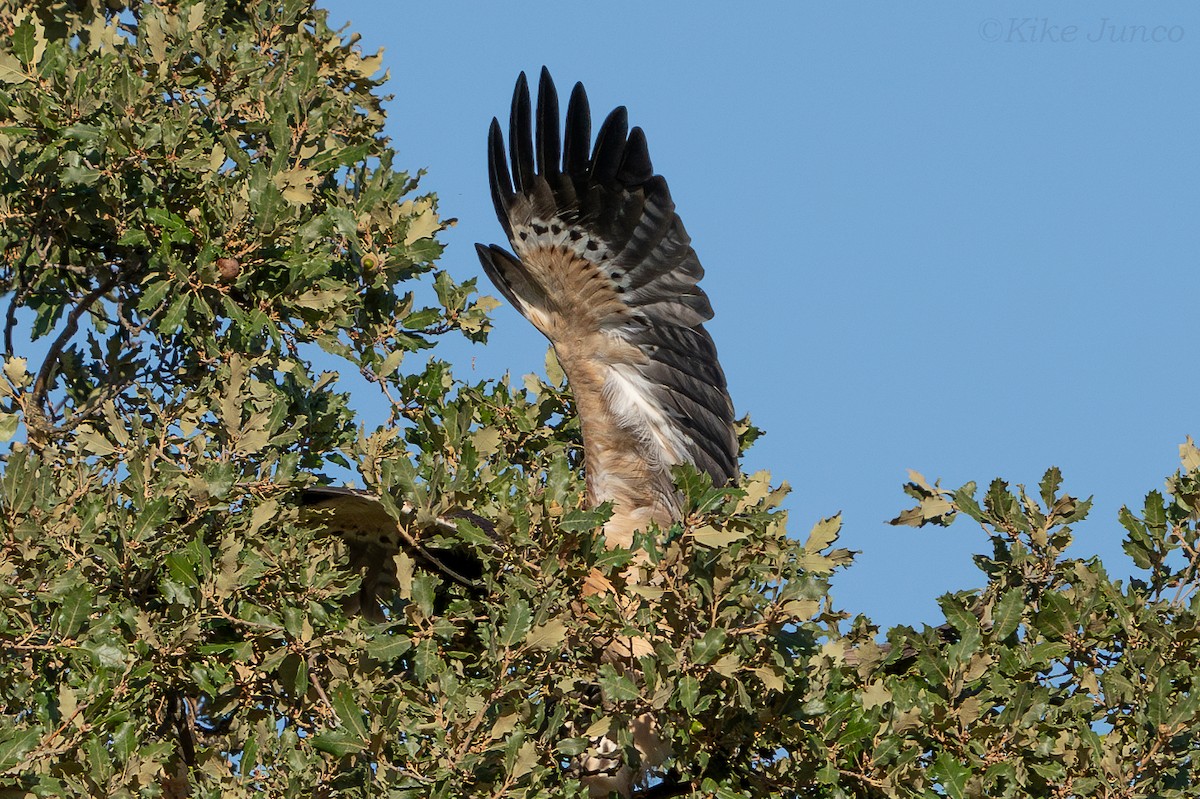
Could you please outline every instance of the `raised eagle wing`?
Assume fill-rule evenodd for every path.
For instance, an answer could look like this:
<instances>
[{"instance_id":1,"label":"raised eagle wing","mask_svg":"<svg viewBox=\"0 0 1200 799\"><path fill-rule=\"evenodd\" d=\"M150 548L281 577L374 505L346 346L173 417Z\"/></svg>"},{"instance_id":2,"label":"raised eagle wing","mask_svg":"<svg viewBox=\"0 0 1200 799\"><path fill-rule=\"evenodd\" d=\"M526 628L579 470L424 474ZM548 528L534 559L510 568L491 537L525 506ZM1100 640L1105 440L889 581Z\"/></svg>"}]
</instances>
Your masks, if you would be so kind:
<instances>
[{"instance_id":1,"label":"raised eagle wing","mask_svg":"<svg viewBox=\"0 0 1200 799\"><path fill-rule=\"evenodd\" d=\"M568 104L564 134L560 140L558 96L547 69L540 76L535 128L526 76L518 78L511 111L507 159L500 124L494 118L489 134L489 170L493 202L515 255L497 246L476 245L484 270L506 298L550 340L571 385L582 428L589 502L613 501L615 513L604 531L610 544L629 546L635 529L644 529L650 520L665 526L678 519L679 507L669 467L692 463L722 485L737 475L737 441L732 427L733 410L713 341L702 325L714 315L707 297L697 284L704 273L663 179L653 171L642 129L628 129L626 109L618 106L603 122L592 147L590 111L582 84L576 84Z\"/></svg>"}]
</instances>

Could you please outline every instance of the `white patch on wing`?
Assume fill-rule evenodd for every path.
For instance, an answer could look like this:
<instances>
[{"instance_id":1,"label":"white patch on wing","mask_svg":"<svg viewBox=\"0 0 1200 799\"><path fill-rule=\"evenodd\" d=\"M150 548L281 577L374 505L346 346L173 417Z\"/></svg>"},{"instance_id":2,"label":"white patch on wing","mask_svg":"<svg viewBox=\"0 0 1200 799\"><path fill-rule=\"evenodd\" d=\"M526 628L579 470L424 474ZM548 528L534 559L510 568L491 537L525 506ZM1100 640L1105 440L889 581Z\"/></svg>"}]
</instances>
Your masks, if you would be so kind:
<instances>
[{"instance_id":1,"label":"white patch on wing","mask_svg":"<svg viewBox=\"0 0 1200 799\"><path fill-rule=\"evenodd\" d=\"M604 387L604 394L619 425L632 432L648 445L647 462L654 467L674 465L689 461L686 435L670 419L666 412L653 397L656 384L646 379L633 364L616 364L608 366Z\"/></svg>"}]
</instances>

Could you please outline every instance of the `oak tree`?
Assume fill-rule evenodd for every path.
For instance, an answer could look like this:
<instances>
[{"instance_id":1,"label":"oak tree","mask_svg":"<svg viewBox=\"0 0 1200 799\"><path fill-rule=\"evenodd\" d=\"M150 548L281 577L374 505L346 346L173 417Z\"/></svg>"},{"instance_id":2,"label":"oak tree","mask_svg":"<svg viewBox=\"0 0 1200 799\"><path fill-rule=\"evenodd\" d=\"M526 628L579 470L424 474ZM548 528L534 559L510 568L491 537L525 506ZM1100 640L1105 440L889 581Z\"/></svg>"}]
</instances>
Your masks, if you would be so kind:
<instances>
[{"instance_id":1,"label":"oak tree","mask_svg":"<svg viewBox=\"0 0 1200 799\"><path fill-rule=\"evenodd\" d=\"M829 574L852 565L834 516L788 532L783 487L756 473L727 488L680 468L685 520L633 542L669 579L633 587L622 602L579 590L593 568L616 576L635 552L605 547L598 533L608 510L584 507L579 433L569 390L551 358L544 376L465 383L433 352L447 334L485 341L493 301L436 267L443 225L436 198L401 168L386 136L382 65L307 0L235 3L216 0L0 0L0 292L5 302L0 416L0 794L7 796L235 796L554 797L580 794L572 763L597 734L630 744L629 719L653 707L674 752L641 795L743 797L1194 796L1200 731L1196 579L1200 451L1185 442L1180 472L1118 519L1138 573L1125 581L1067 548L1089 504L1065 494L1053 468L1034 490L1001 482L949 490L913 474L903 524L946 524L965 516L983 531L980 587L942 597L943 626L881 630L838 609L829 593ZM350 611L363 579L346 542L298 506L305 487L348 466L429 547L467 552L481 567L477 582L465 586L397 551L378 617ZM332 363L364 376L389 416L370 428L357 421ZM654 642L634 673L598 661L596 641L626 635ZM743 447L759 434L743 421Z\"/></svg>"}]
</instances>

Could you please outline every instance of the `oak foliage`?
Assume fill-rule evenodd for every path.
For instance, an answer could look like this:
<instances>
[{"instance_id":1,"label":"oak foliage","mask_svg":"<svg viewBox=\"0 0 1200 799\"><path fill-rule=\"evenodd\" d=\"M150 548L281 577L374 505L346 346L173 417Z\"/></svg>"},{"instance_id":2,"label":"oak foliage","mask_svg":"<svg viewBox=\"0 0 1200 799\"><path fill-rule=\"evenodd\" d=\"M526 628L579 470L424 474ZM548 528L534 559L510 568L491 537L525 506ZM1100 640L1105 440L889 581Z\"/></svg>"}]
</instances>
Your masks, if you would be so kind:
<instances>
[{"instance_id":1,"label":"oak foliage","mask_svg":"<svg viewBox=\"0 0 1200 799\"><path fill-rule=\"evenodd\" d=\"M780 488L766 474L746 475L737 488L715 488L691 469L677 475L688 505L685 522L637 541L661 578L585 598L580 583L595 568L620 583L633 554L605 548L596 531L608 512L583 506L578 427L567 388L551 360L546 376L465 384L427 351L445 334L485 341L493 301L435 268L444 220L385 138L382 63L306 1L0 2L0 289L5 303L0 427L0 796L233 796L554 797L580 794L570 765L598 734L630 744L629 720L651 709L675 751L645 794L744 797L1192 796L1199 725L1196 575L1200 453L1186 442L1180 473L1119 519L1138 575L1114 580L1099 561L1071 558L1066 549L1088 503L1065 495L1056 469L1032 492L1000 482L948 491L914 474L906 490L918 503L896 521L916 525L971 518L984 533L980 588L942 597L942 627L881 631L838 610L829 596L828 575L851 564L832 516L789 538ZM419 568L402 553L381 623L343 612L360 579L342 543L296 509L299 488L347 466L395 508L410 502L414 529L437 517L457 519L432 545L466 548L485 565L483 585L472 591ZM362 375L390 416L371 429L356 421L340 378L312 367L317 352ZM634 635L653 644L634 670L597 662L605 640Z\"/></svg>"}]
</instances>

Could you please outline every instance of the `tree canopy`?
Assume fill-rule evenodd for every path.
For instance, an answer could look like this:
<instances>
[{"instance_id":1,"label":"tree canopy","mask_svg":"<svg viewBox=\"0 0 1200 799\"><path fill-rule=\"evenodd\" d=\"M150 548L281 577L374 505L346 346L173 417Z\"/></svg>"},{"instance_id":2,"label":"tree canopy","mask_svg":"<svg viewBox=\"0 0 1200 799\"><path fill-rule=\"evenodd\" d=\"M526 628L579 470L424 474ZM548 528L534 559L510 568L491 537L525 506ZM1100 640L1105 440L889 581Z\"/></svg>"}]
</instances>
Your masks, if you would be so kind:
<instances>
[{"instance_id":1,"label":"tree canopy","mask_svg":"<svg viewBox=\"0 0 1200 799\"><path fill-rule=\"evenodd\" d=\"M623 598L582 595L581 581L595 568L616 578L635 553L605 547L597 532L608 511L584 507L579 434L569 391L552 358L544 376L466 384L432 354L442 335L485 341L493 300L435 267L445 220L417 177L401 171L386 135L381 55L364 54L350 31L334 31L309 0L236 3L207 0L0 2L0 290L6 302L0 405L0 796L213 796L559 797L580 795L572 763L596 734L630 745L629 720L651 707L675 753L642 793L646 796L787 797L1194 797L1200 729L1196 577L1200 452L1187 440L1180 470L1140 508L1119 514L1137 575L1115 580L1098 560L1071 557L1067 547L1089 504L1066 494L1053 468L1033 491L1000 481L948 490L914 473L899 524L948 524L965 515L983 531L980 587L942 597L943 626L886 630L840 611L829 593L829 574L852 565L835 515L788 534L783 487L761 472L722 489L687 468L677 474L688 512L682 523L634 542L669 579L632 588ZM431 545L465 547L486 567L478 591L455 585L398 553L382 622L345 611L362 577L348 562L347 545L297 508L298 491L333 468L351 467L395 511L407 501L418 523L454 518ZM373 430L357 423L337 375L313 367L318 351L363 374L391 415ZM638 634L654 644L633 673L597 660L595 640ZM759 434L743 421L743 447Z\"/></svg>"}]
</instances>

